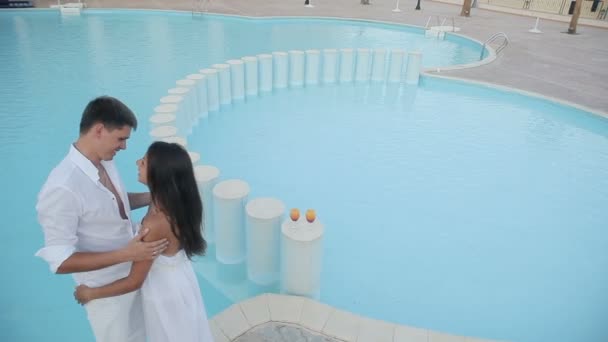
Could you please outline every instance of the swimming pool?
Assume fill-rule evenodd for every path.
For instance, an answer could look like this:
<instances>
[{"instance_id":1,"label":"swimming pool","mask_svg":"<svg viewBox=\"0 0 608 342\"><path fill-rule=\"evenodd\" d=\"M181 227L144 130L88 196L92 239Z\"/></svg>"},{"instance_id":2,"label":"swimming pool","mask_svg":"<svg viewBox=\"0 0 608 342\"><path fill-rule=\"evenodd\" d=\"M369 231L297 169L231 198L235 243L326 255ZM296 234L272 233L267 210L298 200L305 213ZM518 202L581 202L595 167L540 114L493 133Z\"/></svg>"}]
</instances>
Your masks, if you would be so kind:
<instances>
[{"instance_id":1,"label":"swimming pool","mask_svg":"<svg viewBox=\"0 0 608 342\"><path fill-rule=\"evenodd\" d=\"M606 313L606 234L601 231L608 218L601 208L607 198L607 126L605 120L543 101L486 89L424 78L420 88L349 87L337 86L285 91L232 107L199 127L190 141L199 146L206 162L220 167L224 178L240 177L252 184L252 196L265 195L281 198L290 207L315 207L328 228L321 300L363 315L455 333L521 340L599 340L608 335L600 320ZM216 16L193 20L189 14L119 11L91 11L83 17L62 17L53 11L0 12L0 26L2 46L13 47L0 50L0 63L2 111L0 155L3 161L2 182L5 223L3 246L7 260L1 270L12 277L2 284L0 334L3 340L87 340L91 338L84 314L71 298L72 278L50 275L45 265L31 256L43 241L34 213L35 197L50 168L60 160L77 133L77 123L84 103L103 92L122 98L138 112L142 126L117 161L128 187L139 190L133 161L144 152L148 142L145 118L175 80L203 67L235 57L278 50L335 47L404 47L417 41L424 49L424 66L441 66L474 61L480 46L412 37L395 26L323 20L296 20L262 21ZM271 183L262 167L279 161L262 159L289 156L292 152L323 165L322 169L287 163ZM231 304L220 292L204 281L200 283L210 315ZM294 135L314 131L326 142L324 149ZM295 133L283 147L265 146L279 132ZM287 127L276 127L278 111L290 123ZM263 148L276 152L263 156L255 153ZM343 145L355 134L353 145ZM300 175L297 166L311 172ZM254 128L257 134L243 134Z\"/></svg>"}]
</instances>

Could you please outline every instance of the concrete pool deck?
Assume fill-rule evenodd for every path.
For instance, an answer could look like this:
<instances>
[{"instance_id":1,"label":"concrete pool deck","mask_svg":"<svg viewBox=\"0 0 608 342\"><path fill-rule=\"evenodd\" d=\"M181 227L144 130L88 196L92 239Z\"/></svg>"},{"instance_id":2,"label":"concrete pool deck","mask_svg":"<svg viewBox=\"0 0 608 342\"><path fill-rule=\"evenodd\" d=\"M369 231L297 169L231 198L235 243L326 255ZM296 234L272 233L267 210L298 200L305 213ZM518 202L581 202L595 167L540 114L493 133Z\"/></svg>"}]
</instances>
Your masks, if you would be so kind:
<instances>
[{"instance_id":1,"label":"concrete pool deck","mask_svg":"<svg viewBox=\"0 0 608 342\"><path fill-rule=\"evenodd\" d=\"M415 3L400 2L401 13L392 12L395 1L376 0L369 6L361 6L358 0L311 0L315 8L305 8L302 0L212 0L208 8L209 12L253 16L321 16L377 20L411 25L424 26L429 17L454 18L459 33L482 42L496 32L505 32L510 39L510 45L491 63L473 68L433 72L439 75L515 88L570 102L603 113L608 112L608 47L606 43L607 28L578 25L578 35L564 34L568 27L568 22L540 20L541 35L528 32L534 25L535 18L478 9L474 9L470 18L459 17L460 6L423 0L421 12L413 10ZM446 334L425 329L402 326L368 319L305 298L265 294L233 305L212 319L211 324L217 342L228 341L246 342L253 341L391 341L395 342L408 341L448 342L483 341L473 338ZM89 8L126 8L192 10L192 1L176 0L169 2L157 0L132 0L128 2L113 0L87 0ZM56 1L37 1L37 7L45 8Z\"/></svg>"}]
</instances>

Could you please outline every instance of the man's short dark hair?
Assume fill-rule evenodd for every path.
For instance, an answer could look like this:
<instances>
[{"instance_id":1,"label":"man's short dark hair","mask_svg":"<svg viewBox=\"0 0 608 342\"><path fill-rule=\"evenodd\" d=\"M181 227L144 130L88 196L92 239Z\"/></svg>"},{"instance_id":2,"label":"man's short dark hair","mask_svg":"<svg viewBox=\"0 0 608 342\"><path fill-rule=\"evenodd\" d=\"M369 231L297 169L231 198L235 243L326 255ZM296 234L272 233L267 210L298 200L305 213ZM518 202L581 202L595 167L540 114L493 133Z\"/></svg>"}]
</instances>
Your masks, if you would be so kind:
<instances>
[{"instance_id":1,"label":"man's short dark hair","mask_svg":"<svg viewBox=\"0 0 608 342\"><path fill-rule=\"evenodd\" d=\"M127 125L136 131L137 125L137 120L135 114L126 105L116 98L108 96L101 96L90 101L84 110L81 118L80 127L80 134L86 133L96 123L102 123L108 130L119 129Z\"/></svg>"}]
</instances>

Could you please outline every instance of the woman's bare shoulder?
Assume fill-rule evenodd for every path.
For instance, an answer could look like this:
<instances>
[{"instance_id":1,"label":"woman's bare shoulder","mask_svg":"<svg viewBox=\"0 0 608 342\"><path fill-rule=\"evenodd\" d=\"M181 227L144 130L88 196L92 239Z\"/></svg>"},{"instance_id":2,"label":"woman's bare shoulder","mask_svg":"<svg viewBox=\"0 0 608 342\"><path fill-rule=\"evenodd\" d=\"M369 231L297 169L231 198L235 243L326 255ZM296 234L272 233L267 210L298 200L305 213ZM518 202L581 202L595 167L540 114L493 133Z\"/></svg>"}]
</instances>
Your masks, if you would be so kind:
<instances>
[{"instance_id":1,"label":"woman's bare shoulder","mask_svg":"<svg viewBox=\"0 0 608 342\"><path fill-rule=\"evenodd\" d=\"M165 215L161 213L152 213L145 216L142 222L143 227L148 229L151 231L145 236L149 239L144 239L147 240L154 241L163 238L169 238L172 234L171 230L170 225Z\"/></svg>"}]
</instances>

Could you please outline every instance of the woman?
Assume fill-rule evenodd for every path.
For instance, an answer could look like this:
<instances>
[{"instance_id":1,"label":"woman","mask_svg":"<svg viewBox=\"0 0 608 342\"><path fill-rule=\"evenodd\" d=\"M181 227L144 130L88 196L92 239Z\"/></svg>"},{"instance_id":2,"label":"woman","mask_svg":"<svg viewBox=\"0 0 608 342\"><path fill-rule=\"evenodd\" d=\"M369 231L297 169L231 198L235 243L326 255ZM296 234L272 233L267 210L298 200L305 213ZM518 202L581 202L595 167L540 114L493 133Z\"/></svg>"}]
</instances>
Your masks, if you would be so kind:
<instances>
[{"instance_id":1,"label":"woman","mask_svg":"<svg viewBox=\"0 0 608 342\"><path fill-rule=\"evenodd\" d=\"M201 228L202 218L202 204L194 176L192 163L188 154L180 145L161 142L155 142L149 148L145 156L137 161L138 171L138 180L149 187L151 196L151 205L141 224L150 230L145 237L144 241L154 241L165 238L170 242L167 248L156 260L133 262L129 276L101 287L93 288L81 285L76 288L75 296L79 303L83 304L96 299L121 295L141 288L146 334L149 342L165 342L169 341L182 342L206 342L212 339L199 287L190 259L194 255L203 255L206 249L206 242L202 236Z\"/></svg>"}]
</instances>

